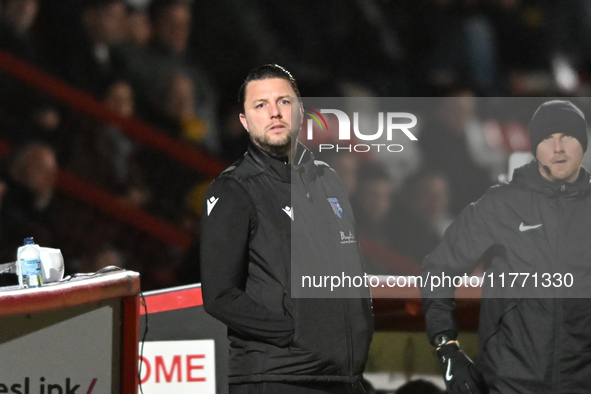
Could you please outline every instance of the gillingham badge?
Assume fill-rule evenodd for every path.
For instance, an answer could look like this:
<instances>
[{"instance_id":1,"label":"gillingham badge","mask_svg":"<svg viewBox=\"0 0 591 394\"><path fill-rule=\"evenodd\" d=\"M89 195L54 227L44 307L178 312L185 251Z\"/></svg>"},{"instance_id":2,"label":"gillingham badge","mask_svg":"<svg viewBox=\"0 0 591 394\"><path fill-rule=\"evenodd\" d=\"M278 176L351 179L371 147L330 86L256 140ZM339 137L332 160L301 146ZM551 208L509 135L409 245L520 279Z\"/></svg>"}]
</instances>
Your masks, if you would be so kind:
<instances>
[{"instance_id":1,"label":"gillingham badge","mask_svg":"<svg viewBox=\"0 0 591 394\"><path fill-rule=\"evenodd\" d=\"M332 208L334 212L338 217L342 219L344 214L343 210L338 201L336 198L327 198L328 202L330 203Z\"/></svg>"}]
</instances>

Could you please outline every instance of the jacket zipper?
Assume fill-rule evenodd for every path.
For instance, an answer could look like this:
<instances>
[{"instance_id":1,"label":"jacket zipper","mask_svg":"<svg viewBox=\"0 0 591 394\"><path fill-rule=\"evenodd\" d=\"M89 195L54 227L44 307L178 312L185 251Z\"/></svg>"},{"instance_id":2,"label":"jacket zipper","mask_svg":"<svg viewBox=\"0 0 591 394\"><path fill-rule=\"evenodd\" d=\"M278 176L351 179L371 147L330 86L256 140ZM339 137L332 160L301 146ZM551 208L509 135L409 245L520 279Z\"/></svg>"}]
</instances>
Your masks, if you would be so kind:
<instances>
[{"instance_id":1,"label":"jacket zipper","mask_svg":"<svg viewBox=\"0 0 591 394\"><path fill-rule=\"evenodd\" d=\"M306 196L309 199L307 200L313 201L313 199L312 199L308 185L304 179L303 174L298 171L295 172L297 172L304 187Z\"/></svg>"},{"instance_id":2,"label":"jacket zipper","mask_svg":"<svg viewBox=\"0 0 591 394\"><path fill-rule=\"evenodd\" d=\"M552 392L559 393L559 376L560 374L558 370L561 338L562 314L562 303L558 294L555 294L554 302L555 310L555 323L554 325L555 329L553 349L554 351L552 367ZM559 266L560 250L562 240L561 231L563 223L562 217L563 213L563 198L564 194L560 194L558 200L557 219L558 223L557 230L558 228L557 238L558 236L555 252L555 267ZM564 193L566 190L566 185L562 184L559 190Z\"/></svg>"}]
</instances>

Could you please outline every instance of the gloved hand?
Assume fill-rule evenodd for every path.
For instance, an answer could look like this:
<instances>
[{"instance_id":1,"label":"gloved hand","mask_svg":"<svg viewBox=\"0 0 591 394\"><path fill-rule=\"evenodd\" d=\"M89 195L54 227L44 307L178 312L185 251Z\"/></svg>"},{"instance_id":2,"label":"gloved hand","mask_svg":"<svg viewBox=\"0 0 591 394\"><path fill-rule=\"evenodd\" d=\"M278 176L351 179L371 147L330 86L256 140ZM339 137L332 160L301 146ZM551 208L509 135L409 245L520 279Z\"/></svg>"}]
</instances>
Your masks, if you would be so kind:
<instances>
[{"instance_id":1,"label":"gloved hand","mask_svg":"<svg viewBox=\"0 0 591 394\"><path fill-rule=\"evenodd\" d=\"M459 347L456 343L447 343L438 349L436 353L441 365L444 379L446 385L447 393L452 394L486 394L488 391L484 383L483 377L481 373L477 368L472 361Z\"/></svg>"}]
</instances>

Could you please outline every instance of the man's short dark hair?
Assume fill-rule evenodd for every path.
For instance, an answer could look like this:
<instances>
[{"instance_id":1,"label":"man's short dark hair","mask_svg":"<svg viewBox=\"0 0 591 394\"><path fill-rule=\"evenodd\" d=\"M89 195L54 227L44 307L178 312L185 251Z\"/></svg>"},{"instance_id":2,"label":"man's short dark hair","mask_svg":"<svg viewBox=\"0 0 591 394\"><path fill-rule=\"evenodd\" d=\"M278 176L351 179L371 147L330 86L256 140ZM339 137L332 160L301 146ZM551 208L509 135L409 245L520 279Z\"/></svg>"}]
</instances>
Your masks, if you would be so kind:
<instances>
[{"instance_id":1,"label":"man's short dark hair","mask_svg":"<svg viewBox=\"0 0 591 394\"><path fill-rule=\"evenodd\" d=\"M239 93L239 101L242 107L242 111L244 111L245 98L246 86L252 81L256 81L274 78L279 78L284 79L290 82L291 86L298 97L301 97L295 79L290 72L281 66L274 64L267 64L258 67L250 71L240 88Z\"/></svg>"}]
</instances>

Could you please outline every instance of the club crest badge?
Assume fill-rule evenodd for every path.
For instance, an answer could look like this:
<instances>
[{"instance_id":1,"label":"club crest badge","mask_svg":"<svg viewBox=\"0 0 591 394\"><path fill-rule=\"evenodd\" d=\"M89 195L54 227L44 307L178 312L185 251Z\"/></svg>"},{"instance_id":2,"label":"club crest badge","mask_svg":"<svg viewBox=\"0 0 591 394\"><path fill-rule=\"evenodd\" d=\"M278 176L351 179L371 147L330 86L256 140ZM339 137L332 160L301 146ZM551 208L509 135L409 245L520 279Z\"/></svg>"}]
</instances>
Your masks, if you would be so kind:
<instances>
[{"instance_id":1,"label":"club crest badge","mask_svg":"<svg viewBox=\"0 0 591 394\"><path fill-rule=\"evenodd\" d=\"M342 219L344 214L344 212L340 204L336 198L327 198L328 202L330 203L332 208L334 212L338 217Z\"/></svg>"}]
</instances>

